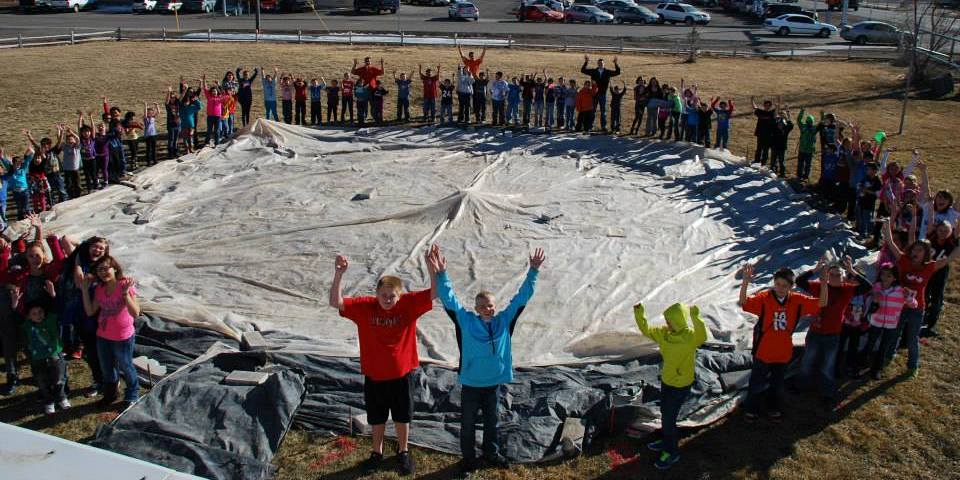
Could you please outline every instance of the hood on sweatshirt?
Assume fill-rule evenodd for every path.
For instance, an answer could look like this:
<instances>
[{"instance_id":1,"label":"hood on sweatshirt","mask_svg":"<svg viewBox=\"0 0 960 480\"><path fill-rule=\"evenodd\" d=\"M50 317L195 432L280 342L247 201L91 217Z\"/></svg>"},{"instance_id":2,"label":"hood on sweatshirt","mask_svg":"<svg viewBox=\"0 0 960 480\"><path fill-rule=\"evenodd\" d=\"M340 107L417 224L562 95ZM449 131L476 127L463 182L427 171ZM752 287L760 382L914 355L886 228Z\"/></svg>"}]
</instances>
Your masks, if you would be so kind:
<instances>
[{"instance_id":1,"label":"hood on sweatshirt","mask_svg":"<svg viewBox=\"0 0 960 480\"><path fill-rule=\"evenodd\" d=\"M815 121L815 117L811 114L807 114L804 119L804 123L808 125L813 125Z\"/></svg>"},{"instance_id":2,"label":"hood on sweatshirt","mask_svg":"<svg viewBox=\"0 0 960 480\"><path fill-rule=\"evenodd\" d=\"M691 318L689 306L682 303L675 303L666 309L663 313L664 318L673 331L670 333L677 334L682 333L690 329L690 318Z\"/></svg>"}]
</instances>

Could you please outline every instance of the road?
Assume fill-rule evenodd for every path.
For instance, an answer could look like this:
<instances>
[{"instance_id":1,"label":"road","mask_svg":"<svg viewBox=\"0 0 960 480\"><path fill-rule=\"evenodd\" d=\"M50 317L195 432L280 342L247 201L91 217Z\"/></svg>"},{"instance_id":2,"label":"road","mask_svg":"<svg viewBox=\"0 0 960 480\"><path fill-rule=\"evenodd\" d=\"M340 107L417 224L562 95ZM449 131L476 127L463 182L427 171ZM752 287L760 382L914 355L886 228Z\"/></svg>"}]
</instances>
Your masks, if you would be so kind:
<instances>
[{"instance_id":1,"label":"road","mask_svg":"<svg viewBox=\"0 0 960 480\"><path fill-rule=\"evenodd\" d=\"M465 36L495 36L537 37L539 41L574 44L579 41L590 45L609 44L619 37L633 45L668 48L676 42L685 42L692 28L681 25L606 25L521 23L512 15L517 2L510 0L475 0L482 14L479 22L450 21L447 17L446 8L403 5L396 15L353 15L350 0L321 0L321 10L295 14L263 14L261 23L263 31L362 32L403 32L411 34L459 34ZM82 13L21 14L9 11L0 13L0 36L15 36L19 31L25 36L90 31L122 29L128 31L166 29L173 32L178 28L175 16L158 14L136 15L116 10L100 9ZM801 36L779 37L763 30L757 20L712 9L713 20L708 27L697 27L702 44L706 46L713 44L778 47L829 45L846 45L838 36L828 39ZM255 18L251 15L224 16L217 14L185 14L179 16L179 28L185 30L253 30Z\"/></svg>"}]
</instances>

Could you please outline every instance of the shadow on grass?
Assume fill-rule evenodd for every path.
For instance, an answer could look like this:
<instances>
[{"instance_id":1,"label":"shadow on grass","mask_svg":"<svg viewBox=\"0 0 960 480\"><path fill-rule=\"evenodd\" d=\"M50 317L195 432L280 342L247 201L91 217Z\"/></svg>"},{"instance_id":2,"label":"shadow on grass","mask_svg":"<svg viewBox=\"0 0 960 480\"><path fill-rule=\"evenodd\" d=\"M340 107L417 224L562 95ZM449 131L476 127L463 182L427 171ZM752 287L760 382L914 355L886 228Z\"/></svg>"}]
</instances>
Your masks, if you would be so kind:
<instances>
[{"instance_id":1,"label":"shadow on grass","mask_svg":"<svg viewBox=\"0 0 960 480\"><path fill-rule=\"evenodd\" d=\"M853 397L848 397L865 386L862 381L855 380L845 383L841 389L842 400L837 410L825 411L814 394L787 394L786 401L787 411L782 423L773 423L764 419L751 424L746 423L738 411L715 424L696 431L684 431L685 436L692 438L681 444L681 461L668 471L659 473L652 465L658 455L645 449L646 438L641 441L622 438L609 440L600 452L594 452L590 455L606 454L611 460L611 470L596 479L603 480L649 478L656 472L661 474L657 478L728 478L735 472L754 472L763 477L779 461L794 454L798 441L818 434L906 379L904 374L868 384L868 389Z\"/></svg>"}]
</instances>

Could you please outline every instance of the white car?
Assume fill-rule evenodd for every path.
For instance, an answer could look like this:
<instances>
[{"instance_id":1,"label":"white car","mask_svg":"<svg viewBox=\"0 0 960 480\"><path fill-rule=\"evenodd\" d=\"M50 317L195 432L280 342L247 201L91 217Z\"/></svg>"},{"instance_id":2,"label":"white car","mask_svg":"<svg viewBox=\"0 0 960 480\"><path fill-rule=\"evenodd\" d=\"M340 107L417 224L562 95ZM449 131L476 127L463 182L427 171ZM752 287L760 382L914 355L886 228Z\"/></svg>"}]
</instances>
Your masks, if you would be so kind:
<instances>
[{"instance_id":1,"label":"white car","mask_svg":"<svg viewBox=\"0 0 960 480\"><path fill-rule=\"evenodd\" d=\"M825 38L838 31L837 27L829 24L819 22L811 18L804 15L794 14L787 14L765 20L763 28L779 35L784 36L795 33L795 34L820 36Z\"/></svg>"},{"instance_id":2,"label":"white car","mask_svg":"<svg viewBox=\"0 0 960 480\"><path fill-rule=\"evenodd\" d=\"M83 10L95 7L95 1L89 0L49 0L47 3L51 9L60 10Z\"/></svg>"},{"instance_id":3,"label":"white car","mask_svg":"<svg viewBox=\"0 0 960 480\"><path fill-rule=\"evenodd\" d=\"M662 3L657 5L656 11L662 22L677 23L684 23L688 25L699 24L705 25L709 23L711 19L710 15L692 5L681 3Z\"/></svg>"},{"instance_id":4,"label":"white car","mask_svg":"<svg viewBox=\"0 0 960 480\"><path fill-rule=\"evenodd\" d=\"M137 0L132 5L132 9L134 13L160 12L161 13L171 13L175 11L179 11L182 7L182 2L175 0Z\"/></svg>"},{"instance_id":5,"label":"white car","mask_svg":"<svg viewBox=\"0 0 960 480\"><path fill-rule=\"evenodd\" d=\"M458 1L451 4L448 9L448 18L453 19L458 19L479 21L479 10L474 4L467 1Z\"/></svg>"}]
</instances>

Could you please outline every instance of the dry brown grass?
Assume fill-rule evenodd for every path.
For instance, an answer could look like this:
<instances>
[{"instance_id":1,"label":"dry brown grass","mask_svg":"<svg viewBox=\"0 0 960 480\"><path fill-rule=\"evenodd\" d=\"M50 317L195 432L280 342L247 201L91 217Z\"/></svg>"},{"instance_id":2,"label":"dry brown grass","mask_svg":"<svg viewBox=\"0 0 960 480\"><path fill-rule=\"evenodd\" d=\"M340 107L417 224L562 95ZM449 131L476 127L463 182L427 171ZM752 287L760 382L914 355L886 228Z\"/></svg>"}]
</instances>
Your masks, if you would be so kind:
<instances>
[{"instance_id":1,"label":"dry brown grass","mask_svg":"<svg viewBox=\"0 0 960 480\"><path fill-rule=\"evenodd\" d=\"M792 411L785 424L747 426L736 416L690 435L683 444L685 458L668 478L958 478L960 470L960 393L955 356L960 340L955 320L960 310L955 304L946 306L941 337L923 350L920 380L906 381L891 377L883 381L845 385L848 406L836 415L821 414L809 398L790 396ZM196 79L205 69L213 79L240 63L246 66L281 64L288 71L339 77L357 56L385 57L388 70L414 71L419 61L451 72L457 58L453 49L301 46L294 45L101 43L92 45L2 51L0 57L6 73L0 77L1 116L0 141L19 150L21 127L48 132L55 121L76 121L72 113L78 108L99 110L98 96L105 93L113 103L139 111L144 100L159 101L167 85L174 85L180 73ZM866 131L896 131L901 106L895 95L901 83L902 70L876 64L851 62L702 59L691 66L671 57L620 55L628 84L639 74L675 84L682 76L699 86L703 94L733 97L739 112L733 121L732 152L749 155L754 145L749 102L751 94L760 98L781 95L785 104L828 110L863 124ZM904 148L921 147L928 162L935 187L960 190L960 170L952 156L960 145L956 135L955 102L913 99L910 105L906 134L891 137L890 143ZM483 471L481 479L530 479L647 478L660 476L648 465L652 458L635 441L611 439L602 450L562 464L547 467L515 466L508 472ZM276 459L280 479L325 478L356 478L351 469L365 456L366 440L356 439L357 449L329 465L319 460L338 457L338 444L295 431L287 437ZM90 437L96 425L110 419L77 401L79 407L70 414L48 419L27 413L29 387L16 397L0 399L0 419L75 440ZM488 53L488 67L513 75L546 67L551 76L576 74L583 56L569 53L495 50ZM453 479L456 457L418 450L421 478ZM72 361L70 370L76 386L90 383L84 368ZM611 470L611 454L619 454L631 461ZM955 273L948 296L957 300L960 286ZM629 96L624 106L625 126L633 119ZM892 370L903 371L903 359L899 357ZM368 478L396 478L393 474L379 474ZM263 112L258 98L253 115ZM393 114L389 101L386 118Z\"/></svg>"}]
</instances>

